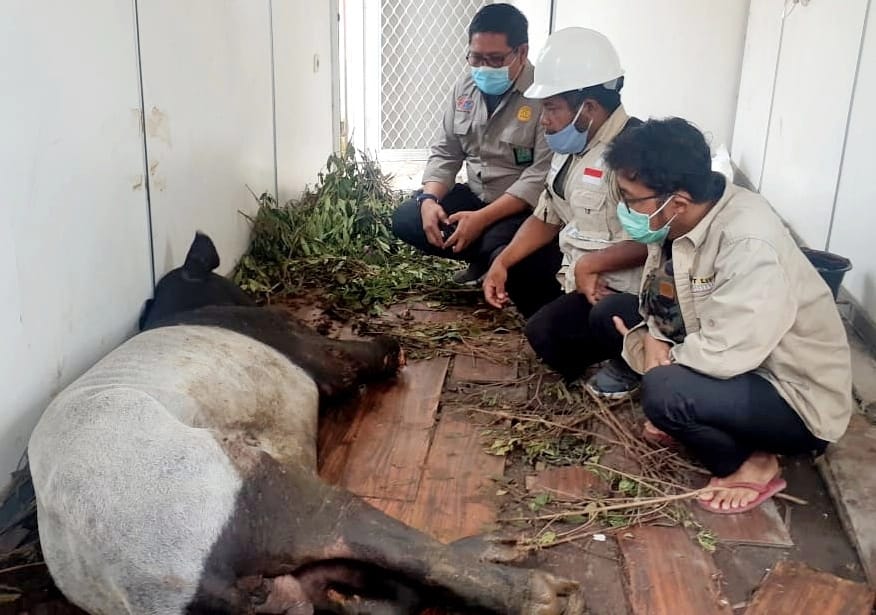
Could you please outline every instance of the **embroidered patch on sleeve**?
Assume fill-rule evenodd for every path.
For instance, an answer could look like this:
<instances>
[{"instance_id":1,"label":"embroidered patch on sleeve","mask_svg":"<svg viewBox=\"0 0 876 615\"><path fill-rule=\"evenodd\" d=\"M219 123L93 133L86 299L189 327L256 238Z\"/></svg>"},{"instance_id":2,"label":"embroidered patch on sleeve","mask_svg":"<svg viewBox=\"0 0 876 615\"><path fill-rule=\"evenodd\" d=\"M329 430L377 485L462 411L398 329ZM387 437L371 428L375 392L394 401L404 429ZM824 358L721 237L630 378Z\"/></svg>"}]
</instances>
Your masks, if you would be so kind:
<instances>
[{"instance_id":1,"label":"embroidered patch on sleeve","mask_svg":"<svg viewBox=\"0 0 876 615\"><path fill-rule=\"evenodd\" d=\"M474 106L474 100L470 97L466 95L461 95L456 100L456 110L464 112L471 112Z\"/></svg>"}]
</instances>

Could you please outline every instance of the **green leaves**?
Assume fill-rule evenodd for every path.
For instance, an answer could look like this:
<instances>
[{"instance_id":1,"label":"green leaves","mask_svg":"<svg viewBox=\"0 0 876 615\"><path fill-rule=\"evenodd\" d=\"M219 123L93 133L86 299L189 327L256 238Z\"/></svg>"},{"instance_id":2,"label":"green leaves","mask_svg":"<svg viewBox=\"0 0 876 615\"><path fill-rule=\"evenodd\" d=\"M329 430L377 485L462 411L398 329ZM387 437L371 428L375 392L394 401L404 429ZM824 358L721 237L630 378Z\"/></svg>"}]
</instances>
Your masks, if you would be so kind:
<instances>
[{"instance_id":1,"label":"green leaves","mask_svg":"<svg viewBox=\"0 0 876 615\"><path fill-rule=\"evenodd\" d=\"M395 238L391 231L391 214L403 197L391 189L389 178L383 174L377 162L349 144L345 151L330 156L316 186L307 190L300 200L279 206L270 194L259 196L259 208L255 216L247 216L252 225L252 239L247 253L241 260L234 274L234 281L247 292L268 300L275 295L292 294L308 288L320 288L330 307L371 313L409 293L431 291L448 284L451 265L440 259L425 258Z\"/></svg>"}]
</instances>

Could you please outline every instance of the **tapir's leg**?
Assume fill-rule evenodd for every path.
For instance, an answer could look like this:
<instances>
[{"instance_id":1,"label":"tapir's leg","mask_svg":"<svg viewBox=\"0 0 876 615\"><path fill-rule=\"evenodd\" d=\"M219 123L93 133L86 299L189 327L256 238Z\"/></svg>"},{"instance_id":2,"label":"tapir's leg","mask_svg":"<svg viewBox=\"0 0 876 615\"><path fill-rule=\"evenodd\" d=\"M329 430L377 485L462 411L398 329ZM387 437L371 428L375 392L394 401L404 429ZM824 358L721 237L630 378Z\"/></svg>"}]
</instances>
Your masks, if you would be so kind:
<instances>
[{"instance_id":1,"label":"tapir's leg","mask_svg":"<svg viewBox=\"0 0 876 615\"><path fill-rule=\"evenodd\" d=\"M442 544L374 509L345 491L321 483L312 473L288 471L266 454L257 451L244 453L250 457L238 465L246 476L234 513L208 561L208 568L223 569L230 560L235 562L238 576L257 574L271 577L289 574L323 563L356 562L385 570L389 574L433 593L446 594L448 604L485 609L497 613L516 613L528 615L559 615L565 612L565 597L576 588L574 583L557 579L545 573L483 563L459 550Z\"/></svg>"},{"instance_id":2,"label":"tapir's leg","mask_svg":"<svg viewBox=\"0 0 876 615\"><path fill-rule=\"evenodd\" d=\"M274 348L308 373L315 381L323 399L341 395L366 382L393 376L404 361L398 342L390 338L382 337L365 340L334 340L321 335L295 319L282 309L251 306L211 306L175 315L159 324L163 326L180 324L216 326L246 335Z\"/></svg>"}]
</instances>

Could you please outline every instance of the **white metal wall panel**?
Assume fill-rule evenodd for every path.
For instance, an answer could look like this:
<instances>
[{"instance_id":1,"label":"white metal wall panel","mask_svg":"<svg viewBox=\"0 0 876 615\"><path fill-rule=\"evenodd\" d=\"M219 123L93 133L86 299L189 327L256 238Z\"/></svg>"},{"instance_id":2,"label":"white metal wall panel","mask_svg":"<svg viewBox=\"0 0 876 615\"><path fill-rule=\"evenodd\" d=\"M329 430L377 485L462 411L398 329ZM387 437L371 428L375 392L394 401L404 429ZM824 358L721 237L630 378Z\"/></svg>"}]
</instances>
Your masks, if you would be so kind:
<instances>
[{"instance_id":1,"label":"white metal wall panel","mask_svg":"<svg viewBox=\"0 0 876 615\"><path fill-rule=\"evenodd\" d=\"M782 24L787 0L758 0L750 4L739 93L731 149L732 158L735 163L756 188L760 185L771 105L779 52Z\"/></svg>"},{"instance_id":2,"label":"white metal wall panel","mask_svg":"<svg viewBox=\"0 0 876 615\"><path fill-rule=\"evenodd\" d=\"M151 288L146 200L141 181L144 170L142 140L139 133L139 104L133 3L110 0L89 0L85 2L14 0L4 2L0 34L0 128L4 144L0 149L0 214L0 341L0 489L23 452L32 429L51 397L134 330L138 313Z\"/></svg>"},{"instance_id":3,"label":"white metal wall panel","mask_svg":"<svg viewBox=\"0 0 876 615\"><path fill-rule=\"evenodd\" d=\"M650 117L679 116L692 121L707 134L713 146L729 145L732 135L749 4L749 0L648 0L556 0L555 30L572 26L592 27L608 36L618 51L626 76L623 98L627 110L643 119Z\"/></svg>"},{"instance_id":4,"label":"white metal wall panel","mask_svg":"<svg viewBox=\"0 0 876 615\"><path fill-rule=\"evenodd\" d=\"M767 141L761 191L804 242L813 248L825 248L835 196L850 102L862 33L867 0L844 0L840 2L813 0L806 5L793 4L785 20L770 128Z\"/></svg>"},{"instance_id":5,"label":"white metal wall panel","mask_svg":"<svg viewBox=\"0 0 876 615\"><path fill-rule=\"evenodd\" d=\"M222 257L221 273L228 273L247 246L250 228L238 211L254 212L256 205L246 186L257 193L274 191L275 181L269 0L139 0L141 52L156 266L158 276L180 264L197 228L211 234Z\"/></svg>"},{"instance_id":6,"label":"white metal wall panel","mask_svg":"<svg viewBox=\"0 0 876 615\"><path fill-rule=\"evenodd\" d=\"M853 270L847 274L844 280L844 287L866 311L871 319L876 323L876 252L874 248L873 231L876 227L876 181L874 181L873 144L876 137L876 43L876 5L871 1L861 55L861 60L849 123L848 136L839 184L834 221L828 249L849 258L853 261Z\"/></svg>"}]
</instances>

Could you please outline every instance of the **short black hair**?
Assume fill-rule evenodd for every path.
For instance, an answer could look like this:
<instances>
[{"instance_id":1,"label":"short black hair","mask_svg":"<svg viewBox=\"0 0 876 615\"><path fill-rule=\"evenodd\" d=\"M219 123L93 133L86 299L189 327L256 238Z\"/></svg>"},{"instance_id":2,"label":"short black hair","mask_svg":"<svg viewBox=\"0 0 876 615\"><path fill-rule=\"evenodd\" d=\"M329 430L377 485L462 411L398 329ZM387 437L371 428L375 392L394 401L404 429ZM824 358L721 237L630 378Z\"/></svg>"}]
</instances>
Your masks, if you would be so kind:
<instances>
[{"instance_id":1,"label":"short black hair","mask_svg":"<svg viewBox=\"0 0 876 615\"><path fill-rule=\"evenodd\" d=\"M561 93L561 96L564 98L571 109L575 110L582 105L585 100L590 99L594 100L610 113L612 113L621 105L621 99L620 92L623 86L624 80L623 75L617 79L616 88L610 89L601 84L581 89Z\"/></svg>"},{"instance_id":2,"label":"short black hair","mask_svg":"<svg viewBox=\"0 0 876 615\"><path fill-rule=\"evenodd\" d=\"M683 118L671 117L664 119L651 119L638 126L625 131L616 137L608 149L605 160L609 168L630 178L641 182L660 195L668 195L680 190L687 191L695 202L706 202L715 200L723 194L726 182L724 175L712 171L710 149L702 132Z\"/></svg>"},{"instance_id":3,"label":"short black hair","mask_svg":"<svg viewBox=\"0 0 876 615\"><path fill-rule=\"evenodd\" d=\"M512 48L516 48L523 44L528 43L528 20L518 8L506 3L498 3L484 6L475 15L469 27L469 44L474 34L481 33L497 33L506 35L508 46Z\"/></svg>"}]
</instances>

